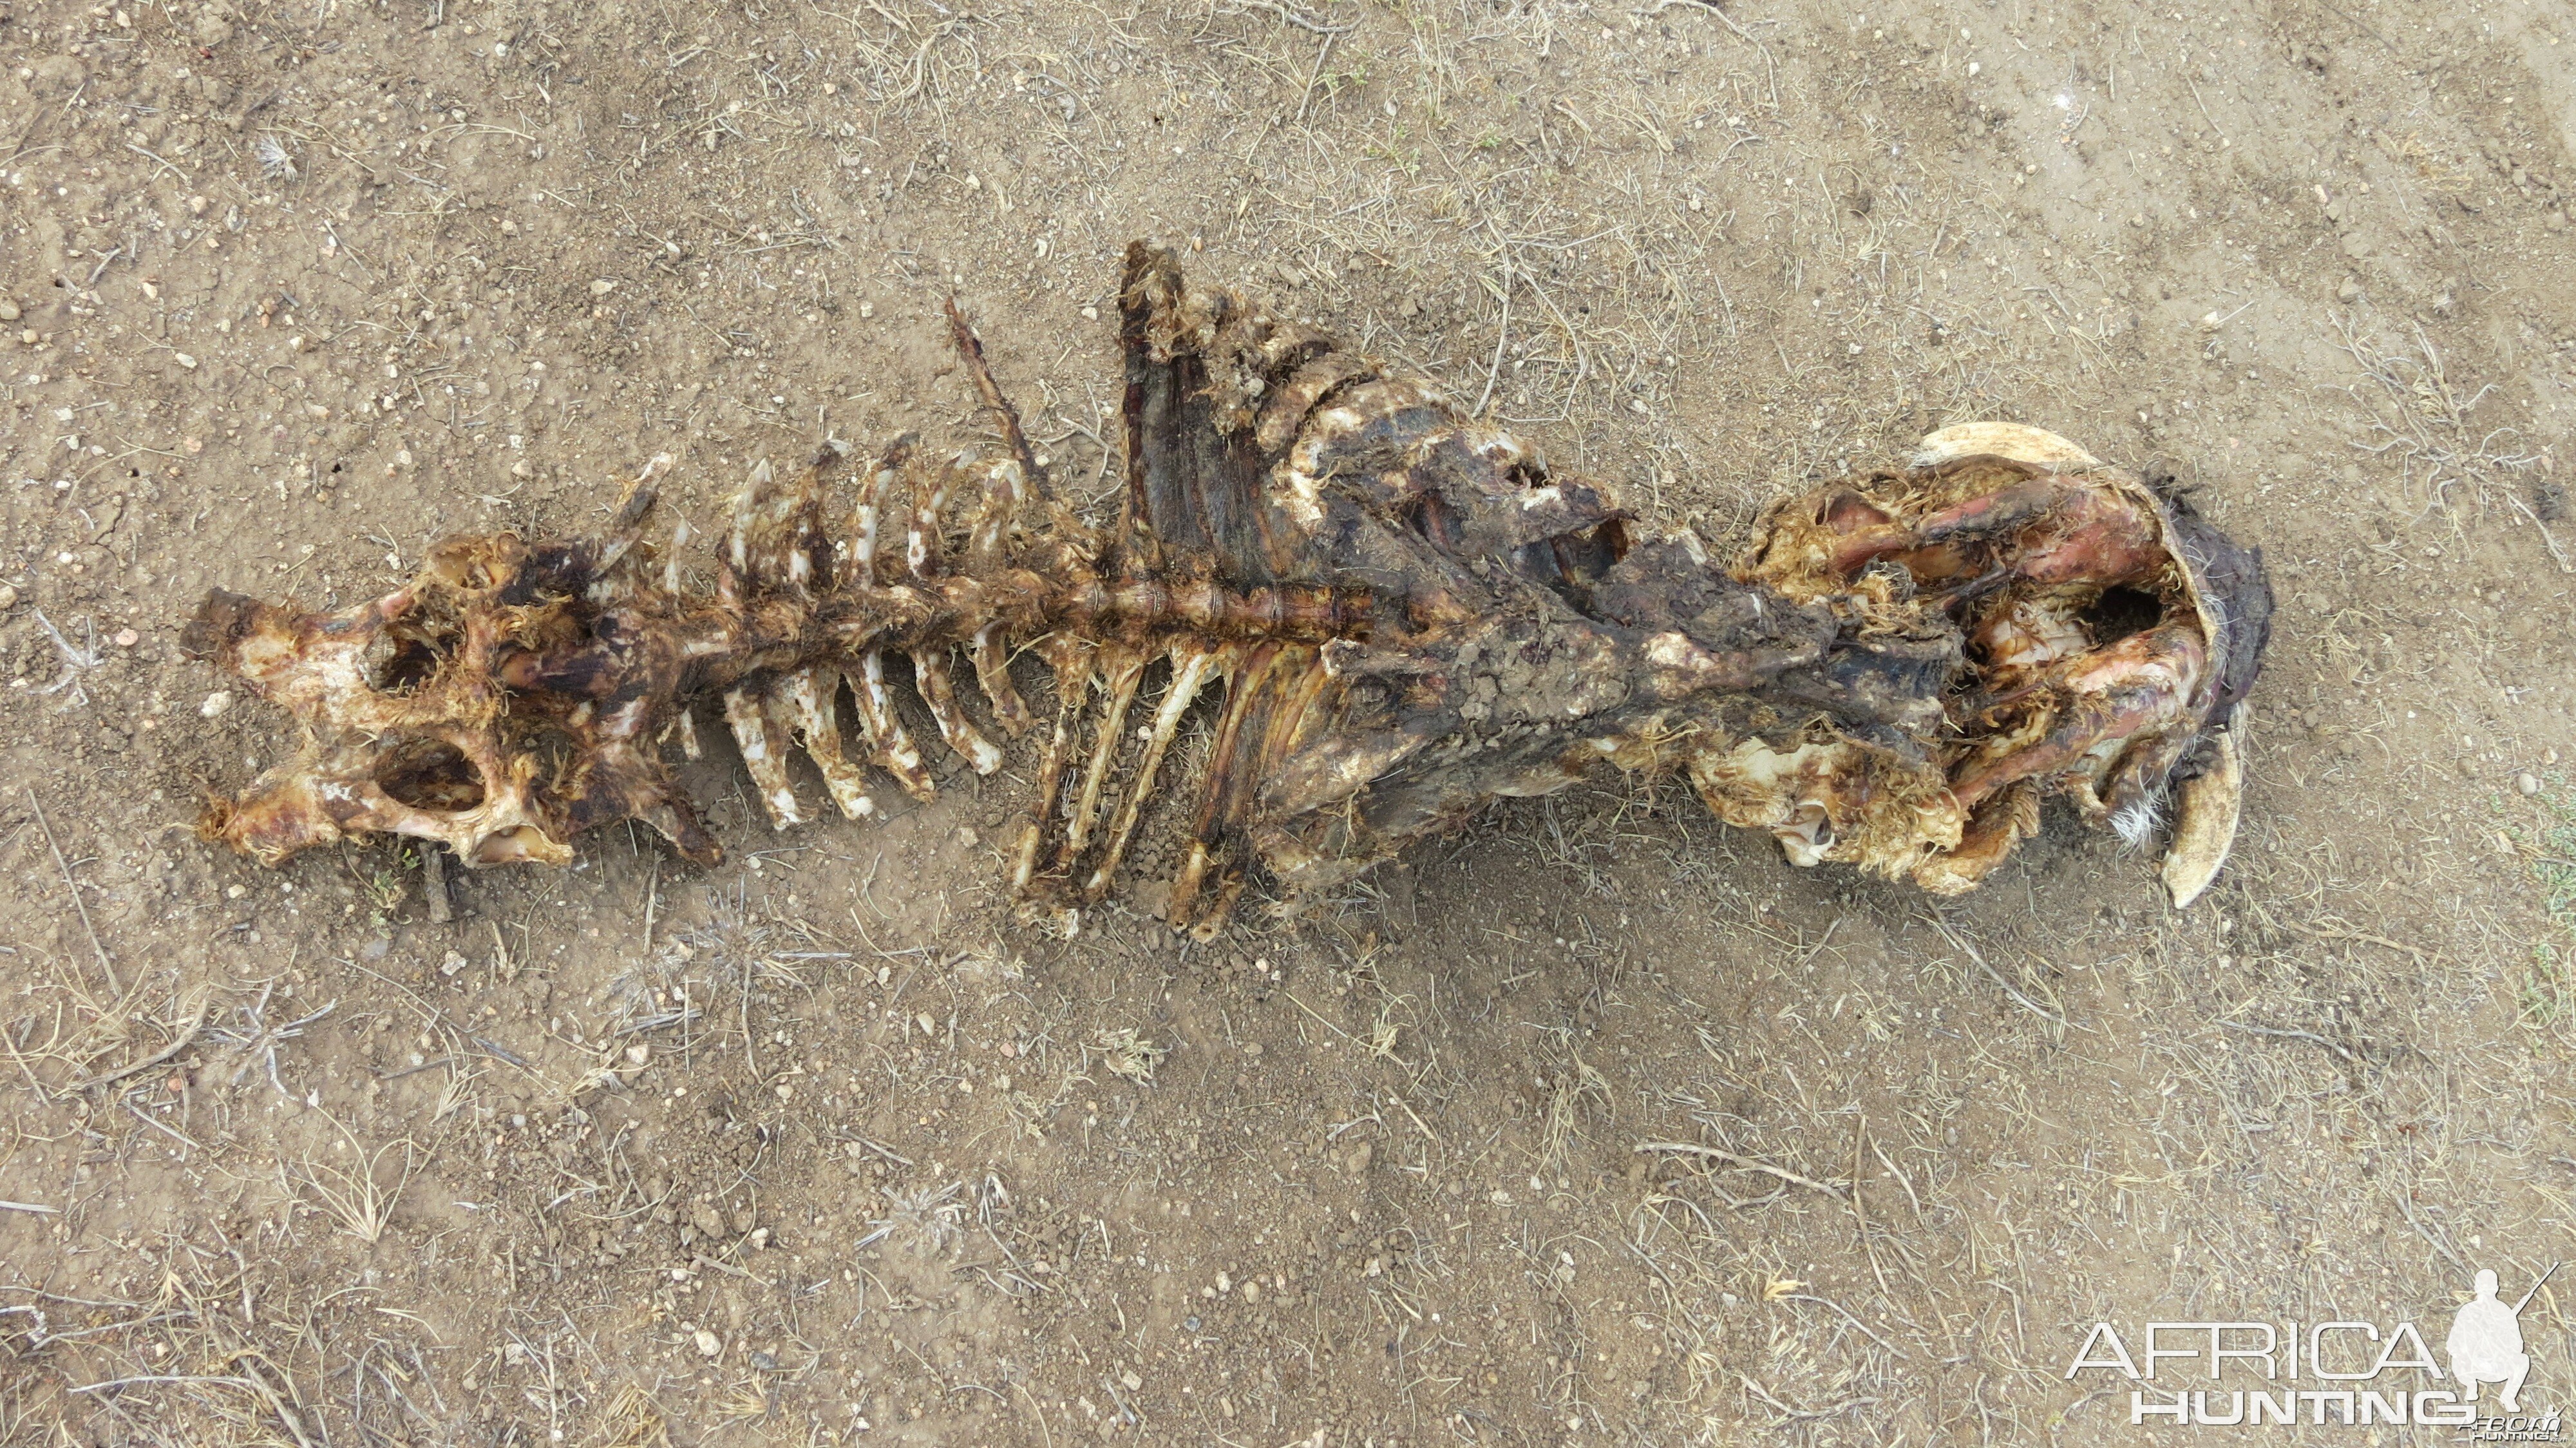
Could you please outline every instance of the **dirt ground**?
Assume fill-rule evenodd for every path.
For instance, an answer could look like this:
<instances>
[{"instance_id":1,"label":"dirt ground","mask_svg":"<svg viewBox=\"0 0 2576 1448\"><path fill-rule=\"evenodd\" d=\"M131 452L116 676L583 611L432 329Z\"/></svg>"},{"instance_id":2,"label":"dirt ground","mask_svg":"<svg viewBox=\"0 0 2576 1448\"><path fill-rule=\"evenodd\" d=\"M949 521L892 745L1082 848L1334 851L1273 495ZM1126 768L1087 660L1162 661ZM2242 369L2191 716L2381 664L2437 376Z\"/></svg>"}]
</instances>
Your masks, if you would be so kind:
<instances>
[{"instance_id":1,"label":"dirt ground","mask_svg":"<svg viewBox=\"0 0 2576 1448\"><path fill-rule=\"evenodd\" d=\"M2544 4L1703 3L748 3L0 1L0 598L0 1443L905 1443L1335 1445L2233 1441L2228 1429L2132 1429L2125 1382L2066 1371L2094 1321L2414 1319L2434 1341L2479 1266L2516 1294L2576 1247L2576 787L2567 484L2576 411L2576 11ZM652 452L683 459L665 500L706 532L754 459L972 422L937 316L955 289L1065 480L1098 501L1117 374L1109 289L1136 236L1444 382L1668 525L1736 539L1763 500L1973 417L2035 422L2126 462L2166 459L2225 529L2266 549L2283 608L2254 710L2247 827L2216 891L2176 914L2143 856L2061 818L1982 891L1954 902L1777 857L1670 783L1613 779L1507 807L1294 919L1255 909L1213 946L1178 941L1130 896L1066 941L1013 923L998 864L1027 765L878 821L770 833L729 750L690 768L731 859L704 873L619 830L568 869L461 872L438 924L416 853L347 846L269 872L193 837L196 803L286 751L283 718L180 655L176 630L209 585L339 604L389 589L447 531L589 529ZM2566 1277L2522 1313L2537 1405L2576 1407ZM2451 1442L2451 1429L2300 1426L2262 1441Z\"/></svg>"}]
</instances>

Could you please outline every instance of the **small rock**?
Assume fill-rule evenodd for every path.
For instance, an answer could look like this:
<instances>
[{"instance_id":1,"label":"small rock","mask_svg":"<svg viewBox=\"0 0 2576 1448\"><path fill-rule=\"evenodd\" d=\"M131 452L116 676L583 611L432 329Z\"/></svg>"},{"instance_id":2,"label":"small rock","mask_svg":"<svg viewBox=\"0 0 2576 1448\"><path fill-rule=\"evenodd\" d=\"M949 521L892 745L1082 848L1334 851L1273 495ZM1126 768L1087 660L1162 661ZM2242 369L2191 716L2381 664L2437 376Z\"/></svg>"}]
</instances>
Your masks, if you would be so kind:
<instances>
[{"instance_id":1,"label":"small rock","mask_svg":"<svg viewBox=\"0 0 2576 1448\"><path fill-rule=\"evenodd\" d=\"M2514 785L2517 792L2526 797L2536 796L2540 791L2542 782L2534 775L2527 771L2516 774Z\"/></svg>"},{"instance_id":2,"label":"small rock","mask_svg":"<svg viewBox=\"0 0 2576 1448\"><path fill-rule=\"evenodd\" d=\"M604 296L614 291L618 284L613 279L601 278L590 283L590 293L595 296Z\"/></svg>"},{"instance_id":3,"label":"small rock","mask_svg":"<svg viewBox=\"0 0 2576 1448\"><path fill-rule=\"evenodd\" d=\"M2552 210L2544 213L2544 223L2550 231L2565 231L2569 225L2568 217L2563 211Z\"/></svg>"},{"instance_id":4,"label":"small rock","mask_svg":"<svg viewBox=\"0 0 2576 1448\"><path fill-rule=\"evenodd\" d=\"M0 300L0 322L18 321L22 315L20 309L16 304Z\"/></svg>"},{"instance_id":5,"label":"small rock","mask_svg":"<svg viewBox=\"0 0 2576 1448\"><path fill-rule=\"evenodd\" d=\"M690 1223L703 1237L716 1238L725 1235L726 1225L723 1215L713 1204L702 1202L695 1207L690 1218Z\"/></svg>"},{"instance_id":6,"label":"small rock","mask_svg":"<svg viewBox=\"0 0 2576 1448\"><path fill-rule=\"evenodd\" d=\"M642 1067L649 1063L651 1052L649 1044L640 1042L627 1047L625 1051L626 1060L635 1067Z\"/></svg>"},{"instance_id":7,"label":"small rock","mask_svg":"<svg viewBox=\"0 0 2576 1448\"><path fill-rule=\"evenodd\" d=\"M130 649L136 646L140 639L139 632L129 627L119 630L114 636L113 641L118 647Z\"/></svg>"},{"instance_id":8,"label":"small rock","mask_svg":"<svg viewBox=\"0 0 2576 1448\"><path fill-rule=\"evenodd\" d=\"M467 958L457 951L451 950L446 952L439 969L442 976L453 978L465 969L468 964Z\"/></svg>"},{"instance_id":9,"label":"small rock","mask_svg":"<svg viewBox=\"0 0 2576 1448\"><path fill-rule=\"evenodd\" d=\"M19 593L15 585L0 584L0 612L7 612L16 606L19 600Z\"/></svg>"},{"instance_id":10,"label":"small rock","mask_svg":"<svg viewBox=\"0 0 2576 1448\"><path fill-rule=\"evenodd\" d=\"M2356 301L2362 294L2362 288L2356 277L2347 275L2337 288L2336 295L2339 301L2349 303Z\"/></svg>"},{"instance_id":11,"label":"small rock","mask_svg":"<svg viewBox=\"0 0 2576 1448\"><path fill-rule=\"evenodd\" d=\"M698 1351L710 1360L720 1355L723 1346L722 1341L712 1330L702 1328L695 1331L692 1340Z\"/></svg>"},{"instance_id":12,"label":"small rock","mask_svg":"<svg viewBox=\"0 0 2576 1448\"><path fill-rule=\"evenodd\" d=\"M212 719L224 713L233 703L234 697L230 691L218 690L209 694L202 703L199 710L202 717Z\"/></svg>"}]
</instances>

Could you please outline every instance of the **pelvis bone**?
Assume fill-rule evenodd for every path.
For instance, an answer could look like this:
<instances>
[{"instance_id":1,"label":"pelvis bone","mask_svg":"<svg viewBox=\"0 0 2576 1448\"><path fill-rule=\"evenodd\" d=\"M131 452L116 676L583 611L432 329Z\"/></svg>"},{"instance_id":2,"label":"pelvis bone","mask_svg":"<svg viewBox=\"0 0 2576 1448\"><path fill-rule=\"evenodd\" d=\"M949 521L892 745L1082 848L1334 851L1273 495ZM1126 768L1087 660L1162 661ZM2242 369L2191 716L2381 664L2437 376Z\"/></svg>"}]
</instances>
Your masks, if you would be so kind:
<instances>
[{"instance_id":1,"label":"pelvis bone","mask_svg":"<svg viewBox=\"0 0 2576 1448\"><path fill-rule=\"evenodd\" d=\"M675 785L666 750L696 754L698 710L720 714L775 825L806 819L792 760L801 751L843 814L870 816L883 781L925 800L935 780L906 715L978 774L1000 767L1003 737L1036 733L1035 792L1010 860L1015 891L1036 909L1070 910L1105 896L1148 819L1170 814L1176 872L1161 906L1175 928L1218 929L1257 866L1290 895L1339 881L1503 797L1548 793L1600 767L1681 774L1723 820L1772 834L1793 863L1846 862L1944 894L1970 889L2035 828L2052 794L2139 844L2172 826L2164 878L2178 904L2201 893L2226 857L2242 794L2240 701L2253 681L2271 610L2259 555L2235 546L2178 497L2035 428L1982 423L1936 432L1906 466L1840 480L1772 506L1743 558L1721 563L1689 532L1648 538L1602 488L1552 471L1529 446L1412 380L1224 291L1187 287L1169 254L1134 246L1124 272L1125 500L1114 522L1096 528L1062 505L953 305L955 340L1000 442L947 458L904 436L870 459L834 442L792 475L757 466L739 494L710 593L682 588L677 550L647 541L660 458L633 480L602 537L531 545L508 533L448 539L408 587L337 614L212 592L183 641L304 725L299 754L208 809L203 832L271 863L328 840L382 831L442 842L470 865L565 861L584 830L639 819L702 864L721 850ZM1032 715L1013 662L1029 654L1052 671L1053 718Z\"/></svg>"}]
</instances>

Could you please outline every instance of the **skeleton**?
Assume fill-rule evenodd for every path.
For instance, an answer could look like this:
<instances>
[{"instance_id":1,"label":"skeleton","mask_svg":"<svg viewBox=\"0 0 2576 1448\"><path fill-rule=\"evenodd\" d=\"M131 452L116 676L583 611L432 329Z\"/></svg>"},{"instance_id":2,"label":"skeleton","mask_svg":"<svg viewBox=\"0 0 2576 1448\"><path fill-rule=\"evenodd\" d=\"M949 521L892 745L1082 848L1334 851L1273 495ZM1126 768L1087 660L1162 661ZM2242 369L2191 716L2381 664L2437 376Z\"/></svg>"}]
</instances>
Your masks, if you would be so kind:
<instances>
[{"instance_id":1,"label":"skeleton","mask_svg":"<svg viewBox=\"0 0 2576 1448\"><path fill-rule=\"evenodd\" d=\"M1934 433L1906 466L1841 480L1775 504L1731 568L1687 531L1649 539L1601 488L1552 471L1528 445L1408 379L1225 291L1187 287L1168 253L1133 246L1124 271L1125 497L1115 523L1096 529L1062 504L952 302L953 335L999 445L938 459L907 435L860 465L836 442L791 476L757 465L740 493L711 594L683 589L677 554L645 539L661 457L634 479L601 537L531 545L508 533L447 539L406 588L335 614L212 591L183 641L305 726L299 754L208 809L202 831L268 863L342 837L385 831L444 843L469 865L567 861L578 834L622 818L649 823L689 860L712 864L722 852L673 782L664 746L698 757L694 708L715 703L775 826L807 819L789 764L801 749L844 815L873 815L880 775L919 800L936 789L897 686L905 674L946 750L983 775L1005 759L992 735L1038 735L1035 795L1010 853L1013 889L1036 910L1067 912L1102 899L1164 792L1193 792L1164 913L1175 928L1213 934L1259 865L1291 896L1336 883L1504 797L1557 790L1597 767L1682 774L1721 819L1771 833L1794 864L1841 861L1946 894L1970 889L2036 827L2049 795L2142 845L2174 814L2163 878L2179 905L2200 894L2225 860L2242 793L2242 701L2267 634L2271 599L2260 565L2175 495L2034 428L1980 423ZM1026 652L1053 672L1053 718L1034 717L1011 667ZM1194 774L1171 763L1187 722L1211 716Z\"/></svg>"}]
</instances>

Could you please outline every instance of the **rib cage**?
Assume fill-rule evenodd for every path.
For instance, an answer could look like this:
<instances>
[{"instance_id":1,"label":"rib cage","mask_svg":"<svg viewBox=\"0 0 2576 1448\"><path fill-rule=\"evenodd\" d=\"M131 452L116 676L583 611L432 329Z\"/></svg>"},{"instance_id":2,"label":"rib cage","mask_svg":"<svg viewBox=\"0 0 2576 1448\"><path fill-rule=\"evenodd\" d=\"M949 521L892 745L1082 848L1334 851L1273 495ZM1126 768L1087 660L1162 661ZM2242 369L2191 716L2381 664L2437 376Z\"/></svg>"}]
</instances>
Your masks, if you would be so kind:
<instances>
[{"instance_id":1,"label":"rib cage","mask_svg":"<svg viewBox=\"0 0 2576 1448\"><path fill-rule=\"evenodd\" d=\"M330 839L382 830L446 842L469 864L567 860L575 835L616 819L642 819L701 864L721 851L671 781L664 745L697 755L693 707L714 701L776 826L807 819L789 764L802 751L844 815L872 815L880 776L921 800L936 789L894 694L905 671L948 752L987 775L1006 757L993 736L1038 735L1035 797L1011 853L1014 891L1037 908L1075 909L1109 892L1151 801L1176 788L1195 793L1165 910L1175 928L1215 931L1260 862L1292 893L1341 879L1497 797L1557 789L1597 763L1684 773L1721 818L1771 832L1797 864L1842 859L1943 892L1969 888L2031 830L2049 793L2129 832L2184 785L2168 882L2187 901L2223 860L2240 792L2238 705L2258 662L2271 604L2260 566L2184 504L2042 432L1984 425L1936 434L1913 464L1782 501L1739 566L1718 567L1689 533L1639 542L1627 512L1433 391L1221 290L1189 289L1167 253L1131 247L1122 288L1126 493L1115 523L1095 530L1058 500L954 303L950 322L1000 446L936 459L908 435L860 465L836 442L788 477L757 465L739 493L712 595L681 588L678 529L667 555L644 538L664 457L631 482L602 537L531 546L506 533L445 540L407 588L335 615L211 592L183 640L307 726L300 754L209 809L204 832L271 863ZM1184 721L1211 707L1206 759L1192 779L1164 777ZM1009 666L1026 649L1053 671L1053 719L1035 719Z\"/></svg>"}]
</instances>

